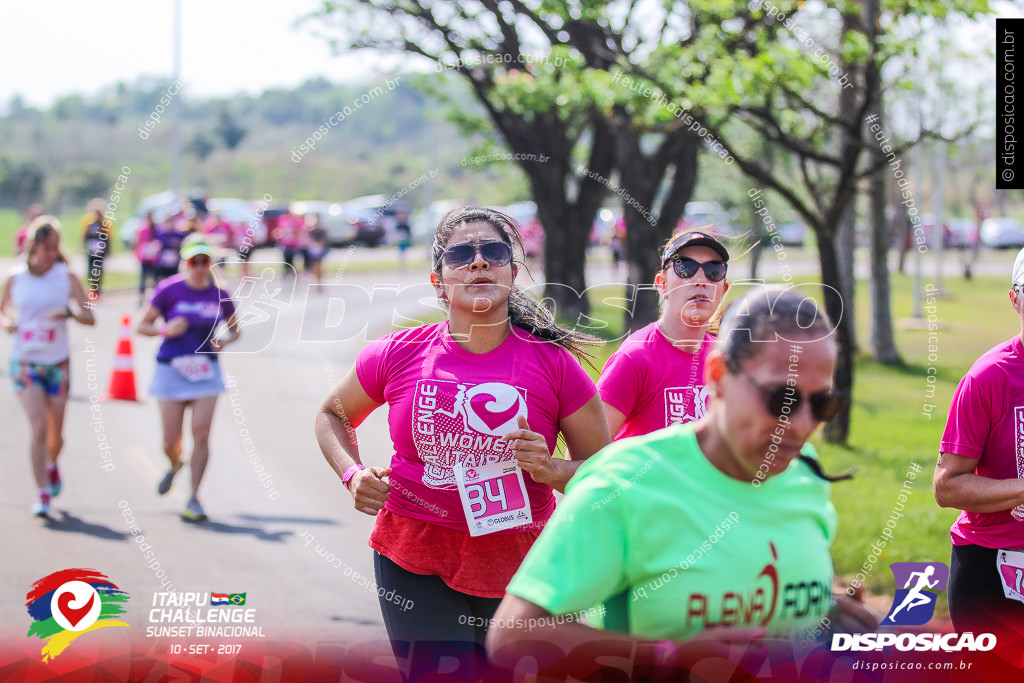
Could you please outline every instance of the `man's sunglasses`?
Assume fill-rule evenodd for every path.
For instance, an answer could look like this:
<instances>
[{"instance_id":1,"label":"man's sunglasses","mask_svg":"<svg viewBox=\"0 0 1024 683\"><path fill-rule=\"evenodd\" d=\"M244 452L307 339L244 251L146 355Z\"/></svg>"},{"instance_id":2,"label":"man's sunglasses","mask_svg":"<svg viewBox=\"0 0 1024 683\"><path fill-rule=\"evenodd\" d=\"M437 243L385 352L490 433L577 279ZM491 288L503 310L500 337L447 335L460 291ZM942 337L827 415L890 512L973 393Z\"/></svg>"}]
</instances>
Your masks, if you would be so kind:
<instances>
[{"instance_id":1,"label":"man's sunglasses","mask_svg":"<svg viewBox=\"0 0 1024 683\"><path fill-rule=\"evenodd\" d=\"M726 276L728 267L727 263L720 261L715 261L699 262L693 259L684 257L676 257L671 260L673 269L678 276L683 279L688 279L694 277L699 269L703 269L708 280L712 282L718 282L723 280Z\"/></svg>"},{"instance_id":2,"label":"man's sunglasses","mask_svg":"<svg viewBox=\"0 0 1024 683\"><path fill-rule=\"evenodd\" d=\"M805 397L796 387L789 386L784 384L776 387L764 387L748 374L743 375L759 390L769 413L778 418L794 414L798 411ZM814 419L820 422L829 422L837 416L843 405L843 398L830 390L824 390L810 395L806 397L810 401L811 412Z\"/></svg>"},{"instance_id":3,"label":"man's sunglasses","mask_svg":"<svg viewBox=\"0 0 1024 683\"><path fill-rule=\"evenodd\" d=\"M503 241L474 242L461 243L449 246L443 253L443 261L449 268L456 269L466 267L475 261L477 252L492 267L501 267L509 264L512 257L511 247Z\"/></svg>"},{"instance_id":4,"label":"man's sunglasses","mask_svg":"<svg viewBox=\"0 0 1024 683\"><path fill-rule=\"evenodd\" d=\"M209 256L202 255L198 255L188 259L187 263L190 265L201 266L209 265L212 261Z\"/></svg>"}]
</instances>

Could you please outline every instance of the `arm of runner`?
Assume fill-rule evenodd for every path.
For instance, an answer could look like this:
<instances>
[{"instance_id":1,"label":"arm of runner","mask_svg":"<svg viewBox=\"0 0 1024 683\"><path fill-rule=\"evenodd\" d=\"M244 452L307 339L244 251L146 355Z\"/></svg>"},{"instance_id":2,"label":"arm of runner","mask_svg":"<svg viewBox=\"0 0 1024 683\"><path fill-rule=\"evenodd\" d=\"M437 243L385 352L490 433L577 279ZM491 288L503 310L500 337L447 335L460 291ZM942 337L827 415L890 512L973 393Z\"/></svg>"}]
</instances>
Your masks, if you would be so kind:
<instances>
[{"instance_id":1,"label":"arm of runner","mask_svg":"<svg viewBox=\"0 0 1024 683\"><path fill-rule=\"evenodd\" d=\"M348 468L361 462L355 428L375 409L381 405L368 396L359 381L354 365L332 390L321 406L315 418L315 432L323 455L340 479ZM390 468L367 468L354 473L348 484L356 509L374 517L383 508L391 488L382 478L390 473Z\"/></svg>"},{"instance_id":2,"label":"arm of runner","mask_svg":"<svg viewBox=\"0 0 1024 683\"><path fill-rule=\"evenodd\" d=\"M618 433L625 421L626 416L623 412L606 402L602 401L604 412L609 428L609 432L612 437Z\"/></svg>"},{"instance_id":3,"label":"arm of runner","mask_svg":"<svg viewBox=\"0 0 1024 683\"><path fill-rule=\"evenodd\" d=\"M508 592L496 611L487 634L486 645L489 657L498 664L512 667L523 661L536 662L537 674L544 676L563 677L569 675L585 678L602 667L599 658L626 659L631 665L630 678L662 678L673 670L689 669L703 658L719 657L737 661L737 652L731 647L755 645L765 632L764 628L748 629L712 628L699 635L681 642L661 641L639 638L620 633L596 629L578 622L567 620L556 623L555 617L538 605Z\"/></svg>"},{"instance_id":4,"label":"arm of runner","mask_svg":"<svg viewBox=\"0 0 1024 683\"><path fill-rule=\"evenodd\" d=\"M9 310L11 302L11 295L12 279L9 278L5 283L3 288L2 295L0 295L0 323L7 332L12 334L17 331L17 324L15 320L10 317Z\"/></svg>"},{"instance_id":5,"label":"arm of runner","mask_svg":"<svg viewBox=\"0 0 1024 683\"><path fill-rule=\"evenodd\" d=\"M69 306L68 310L75 321L85 325L95 325L95 317L93 313L92 306L88 304L86 294L79 278L75 275L69 273L69 277L71 288L71 299L74 300L77 312Z\"/></svg>"},{"instance_id":6,"label":"arm of runner","mask_svg":"<svg viewBox=\"0 0 1024 683\"><path fill-rule=\"evenodd\" d=\"M1007 510L1024 503L1024 479L1019 478L1005 479L994 479L974 474L979 460L963 456L944 452L939 455L933 479L933 489L935 500L940 507L948 507L978 513L989 513Z\"/></svg>"}]
</instances>

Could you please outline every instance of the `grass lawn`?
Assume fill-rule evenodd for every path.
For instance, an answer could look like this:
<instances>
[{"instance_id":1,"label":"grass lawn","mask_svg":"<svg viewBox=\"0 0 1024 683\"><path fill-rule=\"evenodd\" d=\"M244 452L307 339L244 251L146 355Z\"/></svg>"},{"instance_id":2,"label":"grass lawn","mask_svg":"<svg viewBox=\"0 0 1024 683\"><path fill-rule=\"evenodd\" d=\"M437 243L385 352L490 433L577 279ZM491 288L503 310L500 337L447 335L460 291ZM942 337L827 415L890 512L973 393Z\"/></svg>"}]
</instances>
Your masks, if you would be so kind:
<instances>
[{"instance_id":1,"label":"grass lawn","mask_svg":"<svg viewBox=\"0 0 1024 683\"><path fill-rule=\"evenodd\" d=\"M1019 324L1007 300L1007 278L946 279L946 289L951 298L938 298L934 310L940 328L937 351L929 364L928 332L900 324L912 314L912 278L894 273L892 285L897 344L905 364L896 368L879 365L863 350L857 358L849 447L826 445L818 435L814 440L826 472L837 473L856 466L855 479L833 485L833 497L840 524L832 553L837 575L847 583L861 570L867 574L866 586L873 593L893 593L893 581L888 564L899 561L949 561L949 527L958 512L937 507L931 492L932 473L949 405L960 378L983 352L1019 332ZM912 483L911 494L887 544L869 570L864 570L872 544L878 539L891 515L912 463L922 468ZM856 327L859 345L865 349L869 342L869 295L866 282L858 282ZM622 289L609 288L592 296L593 317L612 322L611 336L621 327L621 312L599 303L602 296L621 296ZM597 350L595 364L600 369L619 343L613 342ZM935 367L934 398L926 399L928 365ZM922 410L926 401L934 405L930 419ZM946 610L944 594L938 611Z\"/></svg>"}]
</instances>

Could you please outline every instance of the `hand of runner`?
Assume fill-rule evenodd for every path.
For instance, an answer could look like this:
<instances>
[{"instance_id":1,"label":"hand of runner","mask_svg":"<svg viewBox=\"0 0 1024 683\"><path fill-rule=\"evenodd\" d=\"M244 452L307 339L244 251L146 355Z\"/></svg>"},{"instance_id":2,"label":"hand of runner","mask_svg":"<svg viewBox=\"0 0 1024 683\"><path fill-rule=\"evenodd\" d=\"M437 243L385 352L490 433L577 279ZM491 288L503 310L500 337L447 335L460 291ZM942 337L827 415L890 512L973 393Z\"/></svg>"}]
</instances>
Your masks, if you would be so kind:
<instances>
[{"instance_id":1,"label":"hand of runner","mask_svg":"<svg viewBox=\"0 0 1024 683\"><path fill-rule=\"evenodd\" d=\"M185 333L188 328L188 321L184 316L179 316L168 321L164 329L164 337L171 338L179 336Z\"/></svg>"},{"instance_id":2,"label":"hand of runner","mask_svg":"<svg viewBox=\"0 0 1024 683\"><path fill-rule=\"evenodd\" d=\"M551 457L546 442L542 434L530 430L527 420L522 414L517 418L519 428L503 436L503 440L509 442L511 450L519 465L524 471L529 472L534 480L540 482L550 481L557 476L557 466Z\"/></svg>"},{"instance_id":3,"label":"hand of runner","mask_svg":"<svg viewBox=\"0 0 1024 683\"><path fill-rule=\"evenodd\" d=\"M17 322L14 318L10 318L6 320L4 327L8 333L13 334L17 332L18 328Z\"/></svg>"},{"instance_id":4,"label":"hand of runner","mask_svg":"<svg viewBox=\"0 0 1024 683\"><path fill-rule=\"evenodd\" d=\"M359 511L374 517L383 508L392 487L381 479L391 474L391 468L368 467L355 473L349 481L348 487L353 496L354 507Z\"/></svg>"},{"instance_id":5,"label":"hand of runner","mask_svg":"<svg viewBox=\"0 0 1024 683\"><path fill-rule=\"evenodd\" d=\"M834 597L835 604L830 611L830 618L838 624L837 632L854 633L872 633L876 631L880 621L878 617L871 612L863 602L863 589L861 586L859 591L852 597L845 595L838 595Z\"/></svg>"}]
</instances>

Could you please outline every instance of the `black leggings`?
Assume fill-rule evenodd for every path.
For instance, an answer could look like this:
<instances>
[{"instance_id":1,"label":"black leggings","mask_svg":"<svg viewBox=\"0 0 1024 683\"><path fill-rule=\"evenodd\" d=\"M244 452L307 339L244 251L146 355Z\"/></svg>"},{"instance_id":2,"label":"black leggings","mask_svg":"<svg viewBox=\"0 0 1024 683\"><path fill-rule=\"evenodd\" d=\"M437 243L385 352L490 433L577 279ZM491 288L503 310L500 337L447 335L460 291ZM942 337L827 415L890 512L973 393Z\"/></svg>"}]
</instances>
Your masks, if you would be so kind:
<instances>
[{"instance_id":1,"label":"black leggings","mask_svg":"<svg viewBox=\"0 0 1024 683\"><path fill-rule=\"evenodd\" d=\"M401 669L409 672L407 680L414 680L437 670L442 657L452 657L459 660L458 670L452 676L464 675L463 680L470 681L480 680L487 665L484 647L487 627L501 600L470 595L451 589L439 576L415 574L406 570L388 558L374 551L374 568L382 614L393 651Z\"/></svg>"},{"instance_id":2,"label":"black leggings","mask_svg":"<svg viewBox=\"0 0 1024 683\"><path fill-rule=\"evenodd\" d=\"M1024 603L1006 598L996 566L997 550L975 545L952 546L949 582L947 594L951 619L957 632L973 631L975 635L983 633L1005 634L1013 630L1024 632Z\"/></svg>"}]
</instances>

